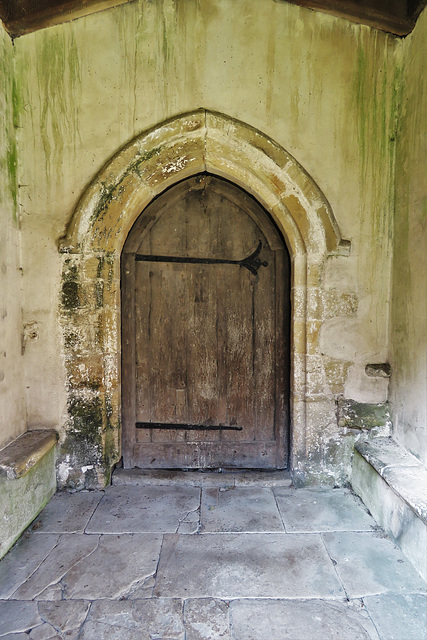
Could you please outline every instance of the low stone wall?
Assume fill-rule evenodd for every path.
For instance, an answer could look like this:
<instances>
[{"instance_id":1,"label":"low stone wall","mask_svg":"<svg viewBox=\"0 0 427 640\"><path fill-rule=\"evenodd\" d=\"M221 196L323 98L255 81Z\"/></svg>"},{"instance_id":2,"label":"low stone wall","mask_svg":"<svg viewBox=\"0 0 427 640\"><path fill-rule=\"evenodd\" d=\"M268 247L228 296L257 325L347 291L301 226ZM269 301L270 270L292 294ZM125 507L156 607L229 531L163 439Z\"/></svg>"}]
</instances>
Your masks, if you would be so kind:
<instances>
[{"instance_id":1,"label":"low stone wall","mask_svg":"<svg viewBox=\"0 0 427 640\"><path fill-rule=\"evenodd\" d=\"M417 459L390 438L375 438L370 441L362 440L356 443L353 461L351 482L355 493L359 495L378 523L383 527L414 565L424 579L427 579L427 558L426 554L427 542L427 471Z\"/></svg>"},{"instance_id":2,"label":"low stone wall","mask_svg":"<svg viewBox=\"0 0 427 640\"><path fill-rule=\"evenodd\" d=\"M57 434L52 430L28 431L0 451L0 558L4 556L25 529L41 511L55 492L56 488L55 456L56 452Z\"/></svg>"}]
</instances>

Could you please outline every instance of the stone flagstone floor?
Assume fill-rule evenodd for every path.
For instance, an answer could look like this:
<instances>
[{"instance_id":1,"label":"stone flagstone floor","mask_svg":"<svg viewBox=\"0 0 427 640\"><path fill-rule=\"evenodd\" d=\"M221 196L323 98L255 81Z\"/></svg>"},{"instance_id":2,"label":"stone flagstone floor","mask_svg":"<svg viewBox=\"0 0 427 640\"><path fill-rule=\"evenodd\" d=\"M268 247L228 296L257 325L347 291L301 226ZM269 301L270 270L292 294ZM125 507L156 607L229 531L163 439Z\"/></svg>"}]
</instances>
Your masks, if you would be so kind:
<instances>
[{"instance_id":1,"label":"stone flagstone floor","mask_svg":"<svg viewBox=\"0 0 427 640\"><path fill-rule=\"evenodd\" d=\"M358 640L426 640L426 584L396 546L381 531L358 499L347 489L293 489L285 473L149 473L116 470L113 486L99 492L58 493L0 564L0 638L12 640Z\"/></svg>"}]
</instances>

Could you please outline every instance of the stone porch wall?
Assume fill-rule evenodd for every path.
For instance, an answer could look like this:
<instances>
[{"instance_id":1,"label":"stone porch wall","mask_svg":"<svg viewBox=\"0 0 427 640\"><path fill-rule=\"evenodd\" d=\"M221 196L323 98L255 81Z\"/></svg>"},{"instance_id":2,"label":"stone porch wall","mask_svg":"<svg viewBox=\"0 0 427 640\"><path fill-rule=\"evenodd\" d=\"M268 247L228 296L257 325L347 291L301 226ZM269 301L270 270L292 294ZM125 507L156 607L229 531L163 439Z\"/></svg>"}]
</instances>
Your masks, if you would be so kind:
<instances>
[{"instance_id":1,"label":"stone porch wall","mask_svg":"<svg viewBox=\"0 0 427 640\"><path fill-rule=\"evenodd\" d=\"M424 10L413 33L403 41L403 83L402 104L396 160L396 195L391 320L391 356L393 367L393 375L391 389L391 401L396 439L427 466L427 396L426 391L427 369L427 287L426 283L427 261L427 78L426 68L427 52L427 10Z\"/></svg>"}]
</instances>

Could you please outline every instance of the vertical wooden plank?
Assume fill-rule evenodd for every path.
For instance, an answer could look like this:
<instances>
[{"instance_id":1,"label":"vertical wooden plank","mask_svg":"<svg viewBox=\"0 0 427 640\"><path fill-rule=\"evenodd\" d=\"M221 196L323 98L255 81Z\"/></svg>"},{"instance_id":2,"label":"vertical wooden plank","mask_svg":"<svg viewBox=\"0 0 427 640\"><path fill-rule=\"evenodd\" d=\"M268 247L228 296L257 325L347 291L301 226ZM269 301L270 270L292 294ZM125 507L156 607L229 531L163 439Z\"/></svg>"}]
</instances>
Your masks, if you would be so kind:
<instances>
[{"instance_id":1,"label":"vertical wooden plank","mask_svg":"<svg viewBox=\"0 0 427 640\"><path fill-rule=\"evenodd\" d=\"M289 435L290 417L289 412L290 390L290 317L291 310L290 303L290 261L284 247L276 252L276 283L283 283L283 286L276 286L276 306L275 310L276 324L276 391L275 414L275 431L277 444L276 453L276 467L283 468L288 465L289 447Z\"/></svg>"},{"instance_id":2,"label":"vertical wooden plank","mask_svg":"<svg viewBox=\"0 0 427 640\"><path fill-rule=\"evenodd\" d=\"M149 325L152 300L152 288L151 284L152 274L149 263L136 262L134 266L135 274L135 299L134 306L136 335L134 356L136 369L135 391L136 401L136 422L149 422L151 415L151 379L150 375L151 359ZM136 429L136 438L137 442L151 442L151 431L147 429Z\"/></svg>"},{"instance_id":3,"label":"vertical wooden plank","mask_svg":"<svg viewBox=\"0 0 427 640\"><path fill-rule=\"evenodd\" d=\"M227 417L227 425L243 427L243 431L222 431L222 439L235 442L240 441L245 442L254 440L256 427L253 408L255 393L253 374L253 317L252 300L253 288L256 284L255 276L243 267L230 267L225 268L224 291L219 295L224 297L226 307L224 311L226 327L226 343L225 347L227 356L226 373ZM222 209L227 212L222 221L221 230L222 236L221 243L234 259L241 259L249 254L257 244L257 231L251 219L243 212L223 198Z\"/></svg>"},{"instance_id":4,"label":"vertical wooden plank","mask_svg":"<svg viewBox=\"0 0 427 640\"><path fill-rule=\"evenodd\" d=\"M192 286L189 291L188 320L189 344L187 364L188 378L188 392L189 422L193 424L208 425L218 425L217 419L218 399L217 388L218 366L216 348L216 318L217 314L216 281L217 265L188 265L192 276ZM216 253L215 245L217 220L211 205L211 194L203 189L192 193L188 200L186 221L188 254L192 256L215 257ZM208 431L187 431L186 440L193 442L213 442L219 440L219 432Z\"/></svg>"},{"instance_id":5,"label":"vertical wooden plank","mask_svg":"<svg viewBox=\"0 0 427 640\"><path fill-rule=\"evenodd\" d=\"M186 388L186 334L185 325L186 287L186 270L180 265L169 263L164 263L156 266L157 279L150 320L150 327L152 362L152 402L151 421L177 423L176 398L176 392ZM152 430L152 441L168 442L176 439L176 432L171 430Z\"/></svg>"},{"instance_id":6,"label":"vertical wooden plank","mask_svg":"<svg viewBox=\"0 0 427 640\"><path fill-rule=\"evenodd\" d=\"M136 413L135 384L136 373L135 368L135 317L134 313L135 305L135 287L134 258L132 254L123 254L121 267L122 277L122 315L121 319L122 329L122 388L127 391L122 394L122 448L123 462L126 469L134 466L133 447L136 439L135 434L135 417Z\"/></svg>"},{"instance_id":7,"label":"vertical wooden plank","mask_svg":"<svg viewBox=\"0 0 427 640\"><path fill-rule=\"evenodd\" d=\"M263 239L262 258L268 262L268 267L262 267L258 273L258 281L254 289L254 384L256 392L254 407L258 435L257 439L274 440L275 436L274 428L275 420L275 400L276 352L275 297L276 289L275 285L276 271L274 253L265 245L267 240Z\"/></svg>"}]
</instances>

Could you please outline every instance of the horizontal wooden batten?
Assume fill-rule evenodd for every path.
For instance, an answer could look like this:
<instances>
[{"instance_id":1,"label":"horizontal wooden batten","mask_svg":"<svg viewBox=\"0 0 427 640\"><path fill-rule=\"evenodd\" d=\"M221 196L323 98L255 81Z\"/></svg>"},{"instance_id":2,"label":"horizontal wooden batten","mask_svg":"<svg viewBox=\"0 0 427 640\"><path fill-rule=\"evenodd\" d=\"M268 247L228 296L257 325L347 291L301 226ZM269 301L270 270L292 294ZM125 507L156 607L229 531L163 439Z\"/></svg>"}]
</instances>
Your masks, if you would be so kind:
<instances>
[{"instance_id":1,"label":"horizontal wooden batten","mask_svg":"<svg viewBox=\"0 0 427 640\"><path fill-rule=\"evenodd\" d=\"M147 469L169 468L186 469L213 469L218 468L218 459L221 458L222 464L221 468L270 469L283 469L287 467L283 454L278 450L276 441L245 443L244 456L238 447L233 448L233 442L198 442L184 441L186 442L154 443L136 443L133 448L134 459L138 461L136 466ZM165 466L165 460L171 461Z\"/></svg>"},{"instance_id":2,"label":"horizontal wooden batten","mask_svg":"<svg viewBox=\"0 0 427 640\"><path fill-rule=\"evenodd\" d=\"M143 429L177 430L186 431L220 431L224 430L237 431L242 431L244 428L236 426L212 425L193 425L181 424L159 423L136 422L136 429Z\"/></svg>"}]
</instances>

